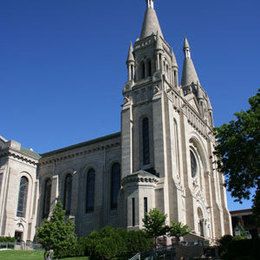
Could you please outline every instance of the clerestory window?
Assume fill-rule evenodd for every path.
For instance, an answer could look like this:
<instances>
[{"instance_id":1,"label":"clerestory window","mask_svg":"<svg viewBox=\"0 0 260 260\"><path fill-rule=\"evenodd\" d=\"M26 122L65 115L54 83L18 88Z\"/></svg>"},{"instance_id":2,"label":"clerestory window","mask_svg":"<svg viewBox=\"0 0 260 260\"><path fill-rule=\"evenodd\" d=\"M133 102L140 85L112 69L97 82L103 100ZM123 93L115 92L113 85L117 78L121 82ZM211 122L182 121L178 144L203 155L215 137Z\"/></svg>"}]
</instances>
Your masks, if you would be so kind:
<instances>
[{"instance_id":1,"label":"clerestory window","mask_svg":"<svg viewBox=\"0 0 260 260\"><path fill-rule=\"evenodd\" d=\"M70 174L68 174L65 179L64 188L64 198L63 205L67 215L69 215L71 210L71 204L72 188L72 175Z\"/></svg>"},{"instance_id":2,"label":"clerestory window","mask_svg":"<svg viewBox=\"0 0 260 260\"><path fill-rule=\"evenodd\" d=\"M90 169L87 174L86 192L86 213L92 212L94 211L95 193L95 171L94 169Z\"/></svg>"}]
</instances>

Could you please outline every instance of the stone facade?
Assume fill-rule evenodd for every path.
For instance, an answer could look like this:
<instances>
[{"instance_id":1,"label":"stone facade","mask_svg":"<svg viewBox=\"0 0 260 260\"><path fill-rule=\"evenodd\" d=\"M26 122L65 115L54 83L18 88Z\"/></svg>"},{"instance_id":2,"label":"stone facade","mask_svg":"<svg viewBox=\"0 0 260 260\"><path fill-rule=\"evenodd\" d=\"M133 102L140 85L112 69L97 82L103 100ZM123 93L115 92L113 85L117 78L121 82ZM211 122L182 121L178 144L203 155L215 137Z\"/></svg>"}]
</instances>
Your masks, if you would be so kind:
<instances>
[{"instance_id":1,"label":"stone facade","mask_svg":"<svg viewBox=\"0 0 260 260\"><path fill-rule=\"evenodd\" d=\"M225 234L231 234L230 216L227 207L223 175L216 170L214 150L215 141L213 131L212 109L208 95L201 85L192 60L188 40L185 39L183 48L185 57L183 67L181 84L178 83L178 66L174 53L164 37L154 7L153 0L148 0L141 36L130 46L127 60L128 80L123 89L123 103L121 117L121 132L40 155L25 149L17 142L0 139L0 235L11 236L22 234L22 240L33 240L36 225L49 216L57 200L61 200L68 215L75 219L77 234L83 235L107 225L131 228L142 228L142 219L145 213L155 207L167 214L167 223L178 221L189 225L195 234L213 241ZM22 181L22 176L26 177L26 192L21 193ZM19 205L24 211L17 216Z\"/></svg>"}]
</instances>

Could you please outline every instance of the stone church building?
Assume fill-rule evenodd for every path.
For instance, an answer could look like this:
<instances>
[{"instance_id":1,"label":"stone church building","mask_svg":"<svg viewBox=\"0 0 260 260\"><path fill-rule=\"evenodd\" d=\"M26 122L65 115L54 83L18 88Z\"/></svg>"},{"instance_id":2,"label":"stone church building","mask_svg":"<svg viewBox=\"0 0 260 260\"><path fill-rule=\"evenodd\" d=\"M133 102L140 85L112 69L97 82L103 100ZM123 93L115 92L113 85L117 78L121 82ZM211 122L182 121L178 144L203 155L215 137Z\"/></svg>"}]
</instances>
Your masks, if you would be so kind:
<instances>
[{"instance_id":1,"label":"stone church building","mask_svg":"<svg viewBox=\"0 0 260 260\"><path fill-rule=\"evenodd\" d=\"M212 241L231 232L230 216L227 206L223 175L216 170L214 150L215 141L213 133L213 110L208 96L200 81L192 60L189 42L185 38L183 47L184 55L181 82L178 81L179 69L174 53L163 34L156 13L153 0L147 0L147 7L140 36L129 49L127 60L128 79L123 88L123 102L121 114L121 131L104 137L67 147L40 155L29 149L24 148L20 143L0 137L0 236L14 236L25 241L34 239L36 228L44 218L48 218L57 200L61 200L68 215L75 220L77 234L81 236L107 225L130 228L142 228L142 218L150 209L157 208L167 214L167 223L178 221L186 224L192 229L194 234Z\"/></svg>"}]
</instances>

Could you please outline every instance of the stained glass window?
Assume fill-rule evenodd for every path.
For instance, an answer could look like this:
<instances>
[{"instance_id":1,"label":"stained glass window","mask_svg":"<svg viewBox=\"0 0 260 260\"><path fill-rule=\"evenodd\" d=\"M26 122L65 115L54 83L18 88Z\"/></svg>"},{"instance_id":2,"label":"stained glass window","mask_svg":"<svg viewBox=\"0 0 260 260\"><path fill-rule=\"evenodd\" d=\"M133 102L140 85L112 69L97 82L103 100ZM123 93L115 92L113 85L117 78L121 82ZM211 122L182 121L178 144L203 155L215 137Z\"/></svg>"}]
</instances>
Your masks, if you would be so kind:
<instances>
[{"instance_id":1,"label":"stained glass window","mask_svg":"<svg viewBox=\"0 0 260 260\"><path fill-rule=\"evenodd\" d=\"M25 217L26 213L26 206L27 200L28 186L29 182L27 178L24 176L22 176L20 182L19 195L18 199L17 214L18 217Z\"/></svg>"},{"instance_id":2,"label":"stained glass window","mask_svg":"<svg viewBox=\"0 0 260 260\"><path fill-rule=\"evenodd\" d=\"M198 167L196 158L193 152L191 150L190 152L191 167L191 171L192 177L195 177L197 173Z\"/></svg>"}]
</instances>

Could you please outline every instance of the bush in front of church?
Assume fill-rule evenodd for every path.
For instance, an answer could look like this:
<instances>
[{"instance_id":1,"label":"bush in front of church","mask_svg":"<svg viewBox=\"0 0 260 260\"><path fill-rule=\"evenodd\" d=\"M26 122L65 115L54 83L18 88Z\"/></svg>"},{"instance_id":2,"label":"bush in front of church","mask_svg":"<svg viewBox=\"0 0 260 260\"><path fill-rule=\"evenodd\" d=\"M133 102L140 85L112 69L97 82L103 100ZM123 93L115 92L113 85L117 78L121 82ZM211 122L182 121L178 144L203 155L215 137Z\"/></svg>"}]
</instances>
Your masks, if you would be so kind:
<instances>
[{"instance_id":1,"label":"bush in front of church","mask_svg":"<svg viewBox=\"0 0 260 260\"><path fill-rule=\"evenodd\" d=\"M37 230L36 238L38 242L42 245L46 252L50 250L54 250L54 258L60 258L74 255L76 247L77 239L75 232L75 226L73 222L66 216L64 211L60 202L58 202L55 207L52 215L49 220L45 220Z\"/></svg>"},{"instance_id":2,"label":"bush in front of church","mask_svg":"<svg viewBox=\"0 0 260 260\"><path fill-rule=\"evenodd\" d=\"M227 260L233 259L240 260L256 260L260 259L260 240L259 238L253 239L246 239L240 236L236 236L234 237L230 235L225 235L220 239L218 240L219 246L219 253L222 259Z\"/></svg>"},{"instance_id":3,"label":"bush in front of church","mask_svg":"<svg viewBox=\"0 0 260 260\"><path fill-rule=\"evenodd\" d=\"M79 244L78 246L81 252L90 257L90 259L103 259L124 258L128 258L139 252L149 251L153 245L153 241L149 238L147 236L145 232L141 230L129 230L118 228L114 228L108 226L98 231L94 231L86 237L79 239Z\"/></svg>"},{"instance_id":4,"label":"bush in front of church","mask_svg":"<svg viewBox=\"0 0 260 260\"><path fill-rule=\"evenodd\" d=\"M14 243L16 240L14 237L0 237L0 243Z\"/></svg>"}]
</instances>

